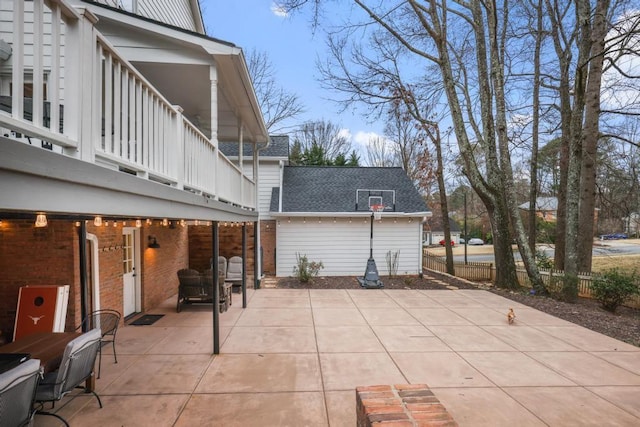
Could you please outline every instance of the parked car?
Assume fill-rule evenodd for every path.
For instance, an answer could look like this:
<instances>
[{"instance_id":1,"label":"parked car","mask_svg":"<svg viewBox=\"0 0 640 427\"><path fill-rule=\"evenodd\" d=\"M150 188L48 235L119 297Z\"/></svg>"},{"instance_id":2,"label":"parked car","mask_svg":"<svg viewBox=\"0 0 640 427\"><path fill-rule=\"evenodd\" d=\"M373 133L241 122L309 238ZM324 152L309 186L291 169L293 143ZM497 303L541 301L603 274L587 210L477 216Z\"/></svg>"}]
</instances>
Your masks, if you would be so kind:
<instances>
[{"instance_id":1,"label":"parked car","mask_svg":"<svg viewBox=\"0 0 640 427\"><path fill-rule=\"evenodd\" d=\"M459 244L465 244L465 240L464 238L460 238L459 240Z\"/></svg>"},{"instance_id":2,"label":"parked car","mask_svg":"<svg viewBox=\"0 0 640 427\"><path fill-rule=\"evenodd\" d=\"M438 243L442 246L445 246L445 240L443 239ZM452 247L456 246L455 245L455 243L452 239L451 244Z\"/></svg>"},{"instance_id":3,"label":"parked car","mask_svg":"<svg viewBox=\"0 0 640 427\"><path fill-rule=\"evenodd\" d=\"M482 239L478 238L470 238L468 242L469 245L484 245L484 241Z\"/></svg>"}]
</instances>

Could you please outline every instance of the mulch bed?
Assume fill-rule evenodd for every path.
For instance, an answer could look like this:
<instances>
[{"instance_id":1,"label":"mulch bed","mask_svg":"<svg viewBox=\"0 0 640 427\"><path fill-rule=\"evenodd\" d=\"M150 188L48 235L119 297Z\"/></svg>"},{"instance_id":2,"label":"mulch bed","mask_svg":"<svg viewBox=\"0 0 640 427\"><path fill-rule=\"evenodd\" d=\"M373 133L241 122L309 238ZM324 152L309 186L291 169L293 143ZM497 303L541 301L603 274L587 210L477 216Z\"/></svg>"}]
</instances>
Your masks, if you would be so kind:
<instances>
[{"instance_id":1,"label":"mulch bed","mask_svg":"<svg viewBox=\"0 0 640 427\"><path fill-rule=\"evenodd\" d=\"M603 310L595 300L580 298L577 303L573 304L555 300L551 298L529 295L528 290L516 291L510 291L496 288L490 285L479 283L474 283L444 274L430 271L422 277L414 276L403 276L391 278L385 276L381 277L385 289L447 289L447 286L454 286L460 289L485 289L520 303L611 337L631 344L640 347L640 310L620 306L615 314ZM333 276L329 277L318 277L307 283L302 283L293 277L278 278L277 288L302 289L361 289L360 285L356 278L351 276Z\"/></svg>"}]
</instances>

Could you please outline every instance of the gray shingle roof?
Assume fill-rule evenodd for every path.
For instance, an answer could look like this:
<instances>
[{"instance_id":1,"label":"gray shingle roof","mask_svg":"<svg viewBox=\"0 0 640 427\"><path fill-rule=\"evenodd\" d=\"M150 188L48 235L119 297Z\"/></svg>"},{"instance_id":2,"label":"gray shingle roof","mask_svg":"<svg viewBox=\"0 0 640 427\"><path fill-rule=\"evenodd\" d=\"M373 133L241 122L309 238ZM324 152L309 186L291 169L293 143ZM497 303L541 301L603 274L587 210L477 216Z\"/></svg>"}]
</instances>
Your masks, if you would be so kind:
<instances>
[{"instance_id":1,"label":"gray shingle roof","mask_svg":"<svg viewBox=\"0 0 640 427\"><path fill-rule=\"evenodd\" d=\"M268 147L260 151L260 157L279 157L288 158L289 154L289 135L273 135L269 137L270 139L270 143ZM219 147L223 154L228 157L238 157L238 142L219 142ZM253 155L253 144L245 143L243 146L243 154L248 157Z\"/></svg>"},{"instance_id":2,"label":"gray shingle roof","mask_svg":"<svg viewBox=\"0 0 640 427\"><path fill-rule=\"evenodd\" d=\"M541 211L557 211L557 197L538 197L536 200L536 210ZM519 205L519 209L528 210L529 208L529 202L526 202Z\"/></svg>"},{"instance_id":3,"label":"gray shingle roof","mask_svg":"<svg viewBox=\"0 0 640 427\"><path fill-rule=\"evenodd\" d=\"M429 211L426 204L402 168L346 167L311 166L285 166L283 173L283 201L282 212L355 212L356 189L395 190L396 202L395 211L408 213ZM272 193L271 206L271 212L278 212L278 206L279 188L274 188ZM359 210L367 210L367 206L360 205Z\"/></svg>"}]
</instances>

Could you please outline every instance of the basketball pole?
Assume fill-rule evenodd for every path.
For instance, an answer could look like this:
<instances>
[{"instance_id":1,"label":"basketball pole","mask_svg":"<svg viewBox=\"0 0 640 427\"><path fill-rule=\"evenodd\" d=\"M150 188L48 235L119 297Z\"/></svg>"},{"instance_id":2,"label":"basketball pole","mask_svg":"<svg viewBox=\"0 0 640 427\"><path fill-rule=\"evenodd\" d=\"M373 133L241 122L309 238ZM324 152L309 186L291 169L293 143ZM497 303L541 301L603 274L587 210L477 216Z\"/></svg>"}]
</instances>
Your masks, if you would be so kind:
<instances>
[{"instance_id":1,"label":"basketball pole","mask_svg":"<svg viewBox=\"0 0 640 427\"><path fill-rule=\"evenodd\" d=\"M369 258L373 259L373 229L374 217L374 213L372 210L371 214L370 227L370 256Z\"/></svg>"}]
</instances>

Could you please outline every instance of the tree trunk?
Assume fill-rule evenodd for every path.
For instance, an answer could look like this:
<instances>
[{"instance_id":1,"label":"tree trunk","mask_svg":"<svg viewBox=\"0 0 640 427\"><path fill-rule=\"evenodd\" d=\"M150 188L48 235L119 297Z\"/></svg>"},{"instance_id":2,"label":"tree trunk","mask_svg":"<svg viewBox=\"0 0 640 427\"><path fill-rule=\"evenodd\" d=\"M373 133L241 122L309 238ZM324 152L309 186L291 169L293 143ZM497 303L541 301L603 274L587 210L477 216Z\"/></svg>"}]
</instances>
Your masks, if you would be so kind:
<instances>
[{"instance_id":1,"label":"tree trunk","mask_svg":"<svg viewBox=\"0 0 640 427\"><path fill-rule=\"evenodd\" d=\"M448 207L444 177L444 172L440 136L439 127L436 123L431 126L435 131L435 136L430 131L429 134L436 149L437 161L437 171L436 173L438 182L440 203L445 244L446 264L446 269L448 274L455 275L451 242L451 230L448 213Z\"/></svg>"},{"instance_id":2,"label":"tree trunk","mask_svg":"<svg viewBox=\"0 0 640 427\"><path fill-rule=\"evenodd\" d=\"M600 97L605 45L607 11L609 7L609 0L599 0L596 5L591 36L592 45L589 66L589 74L586 88L583 155L581 171L580 205L579 220L577 270L581 272L590 272L592 264L592 254L594 230L594 217L595 203L597 146L599 134Z\"/></svg>"},{"instance_id":3,"label":"tree trunk","mask_svg":"<svg viewBox=\"0 0 640 427\"><path fill-rule=\"evenodd\" d=\"M538 4L536 10L537 23L534 54L534 65L533 88L532 99L533 97L532 114L532 143L530 165L530 176L529 209L528 220L529 246L534 255L536 251L537 225L537 217L536 212L538 189L538 158L539 136L540 114L540 54L543 36L542 27L543 19L542 0L538 0Z\"/></svg>"}]
</instances>

